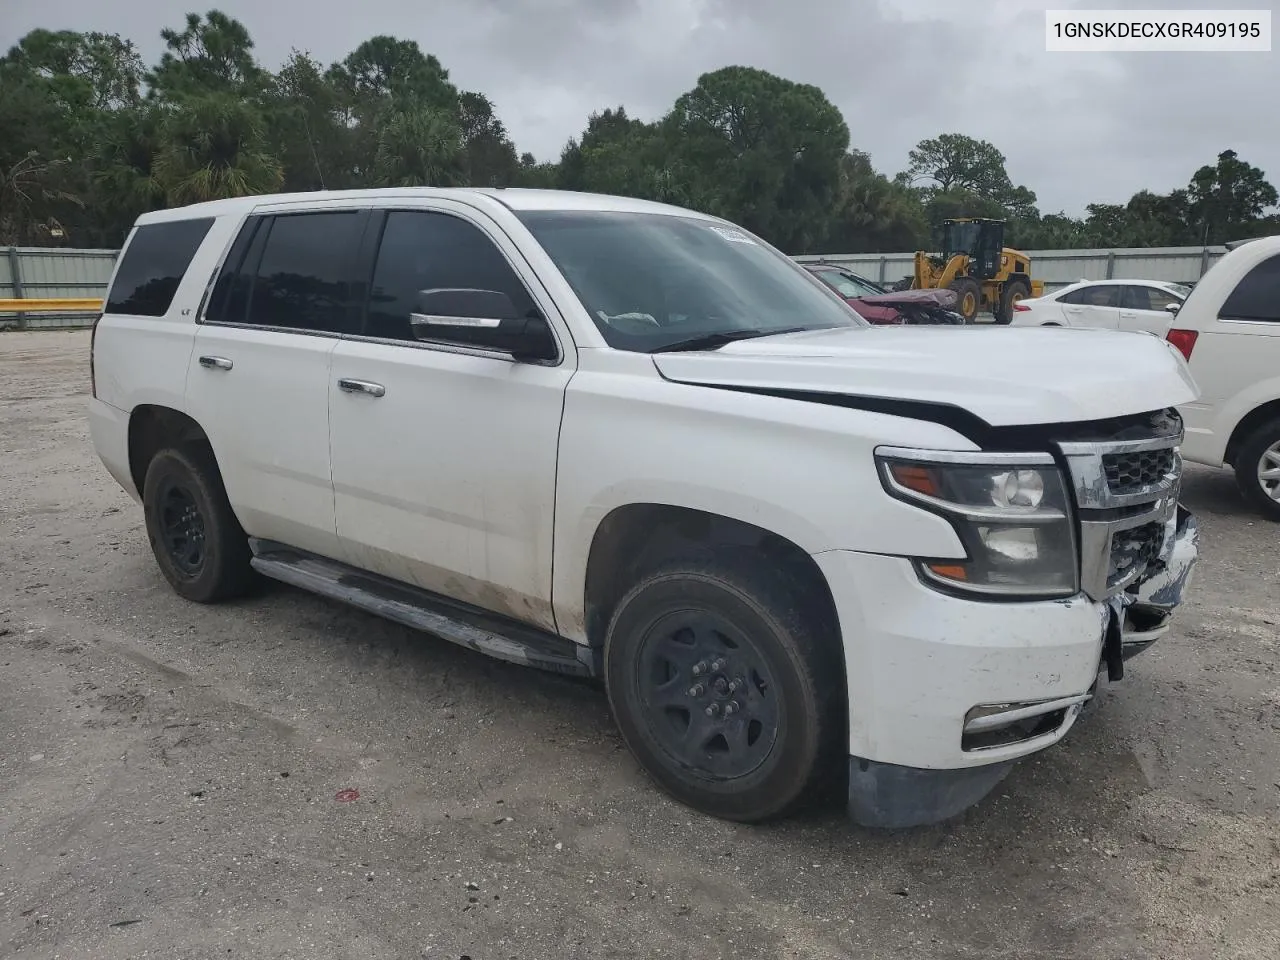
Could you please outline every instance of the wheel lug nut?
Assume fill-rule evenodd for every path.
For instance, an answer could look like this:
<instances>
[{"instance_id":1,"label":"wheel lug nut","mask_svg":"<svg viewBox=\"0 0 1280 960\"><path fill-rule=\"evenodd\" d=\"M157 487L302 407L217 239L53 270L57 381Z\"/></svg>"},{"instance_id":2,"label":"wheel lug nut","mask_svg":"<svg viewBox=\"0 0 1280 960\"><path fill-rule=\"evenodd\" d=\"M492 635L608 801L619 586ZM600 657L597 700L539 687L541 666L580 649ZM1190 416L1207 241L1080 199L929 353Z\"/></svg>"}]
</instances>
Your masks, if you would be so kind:
<instances>
[{"instance_id":1,"label":"wheel lug nut","mask_svg":"<svg viewBox=\"0 0 1280 960\"><path fill-rule=\"evenodd\" d=\"M708 666L707 661L701 661L694 665L691 672L695 676L700 676L707 672Z\"/></svg>"},{"instance_id":2,"label":"wheel lug nut","mask_svg":"<svg viewBox=\"0 0 1280 960\"><path fill-rule=\"evenodd\" d=\"M719 714L720 708L718 704L712 702L705 710L705 714L710 717L713 717Z\"/></svg>"},{"instance_id":3,"label":"wheel lug nut","mask_svg":"<svg viewBox=\"0 0 1280 960\"><path fill-rule=\"evenodd\" d=\"M741 683L736 679L728 682L727 687L727 691L731 693L735 692L741 687Z\"/></svg>"},{"instance_id":4,"label":"wheel lug nut","mask_svg":"<svg viewBox=\"0 0 1280 960\"><path fill-rule=\"evenodd\" d=\"M701 683L697 683L688 689L688 695L692 697L697 697L702 695L706 690L705 685Z\"/></svg>"},{"instance_id":5,"label":"wheel lug nut","mask_svg":"<svg viewBox=\"0 0 1280 960\"><path fill-rule=\"evenodd\" d=\"M711 665L711 672L719 672L725 665L725 660L722 658L717 658Z\"/></svg>"},{"instance_id":6,"label":"wheel lug nut","mask_svg":"<svg viewBox=\"0 0 1280 960\"><path fill-rule=\"evenodd\" d=\"M739 710L739 705L734 701L730 701L724 705L724 711L725 715L731 715L735 713Z\"/></svg>"}]
</instances>

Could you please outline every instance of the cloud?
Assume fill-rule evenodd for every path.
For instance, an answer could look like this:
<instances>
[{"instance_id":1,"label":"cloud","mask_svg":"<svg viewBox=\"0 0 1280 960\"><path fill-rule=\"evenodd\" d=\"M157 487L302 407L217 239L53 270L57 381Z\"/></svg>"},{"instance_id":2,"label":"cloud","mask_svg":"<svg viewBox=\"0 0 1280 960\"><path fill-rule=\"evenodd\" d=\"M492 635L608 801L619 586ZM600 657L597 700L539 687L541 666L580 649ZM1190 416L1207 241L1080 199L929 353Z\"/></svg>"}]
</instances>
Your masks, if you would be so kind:
<instances>
[{"instance_id":1,"label":"cloud","mask_svg":"<svg viewBox=\"0 0 1280 960\"><path fill-rule=\"evenodd\" d=\"M960 132L990 140L1005 153L1011 178L1036 190L1042 210L1080 213L1089 201L1123 201L1140 188L1163 190L1185 185L1194 170L1230 147L1280 181L1280 127L1267 121L1280 80L1280 60L1273 54L1049 54L1044 51L1044 8L1150 6L1145 0L1103 3L1059 0L817 0L793 5L777 0L323 0L205 0L247 23L263 64L274 69L295 46L329 63L377 32L415 40L440 58L460 87L484 92L495 102L519 149L553 160L566 140L580 132L590 111L623 103L633 116L656 119L705 72L729 64L754 65L821 88L846 116L854 146L869 152L878 168L891 174L904 166L911 145L942 132ZM134 40L148 60L159 56L161 27L180 24L186 11L205 7L180 0L137 0L109 6L98 0L4 0L0 45L9 46L34 27L120 32ZM1203 0L1162 0L1162 7L1204 7Z\"/></svg>"}]
</instances>

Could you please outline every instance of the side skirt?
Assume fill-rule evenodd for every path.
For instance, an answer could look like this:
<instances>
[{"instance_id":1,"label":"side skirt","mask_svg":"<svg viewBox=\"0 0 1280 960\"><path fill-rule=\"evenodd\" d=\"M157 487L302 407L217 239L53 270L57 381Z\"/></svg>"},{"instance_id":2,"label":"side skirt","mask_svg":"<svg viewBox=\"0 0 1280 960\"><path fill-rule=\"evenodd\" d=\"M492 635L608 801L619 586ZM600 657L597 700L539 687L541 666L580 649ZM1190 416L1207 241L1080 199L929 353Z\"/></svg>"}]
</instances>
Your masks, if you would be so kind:
<instances>
[{"instance_id":1,"label":"side skirt","mask_svg":"<svg viewBox=\"0 0 1280 960\"><path fill-rule=\"evenodd\" d=\"M597 675L594 652L587 647L529 625L495 615L424 590L277 543L251 537L252 567L263 575L429 633L497 659L567 675L589 677Z\"/></svg>"}]
</instances>

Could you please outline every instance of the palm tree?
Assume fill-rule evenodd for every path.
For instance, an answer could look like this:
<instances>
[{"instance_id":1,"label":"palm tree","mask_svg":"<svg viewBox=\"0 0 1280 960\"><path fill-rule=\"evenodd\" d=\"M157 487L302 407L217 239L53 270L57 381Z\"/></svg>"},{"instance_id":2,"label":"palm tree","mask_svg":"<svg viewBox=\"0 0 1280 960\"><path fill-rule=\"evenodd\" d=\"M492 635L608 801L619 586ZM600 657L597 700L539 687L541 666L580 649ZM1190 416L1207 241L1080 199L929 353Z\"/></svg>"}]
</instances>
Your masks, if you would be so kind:
<instances>
[{"instance_id":1,"label":"palm tree","mask_svg":"<svg viewBox=\"0 0 1280 960\"><path fill-rule=\"evenodd\" d=\"M165 113L160 128L160 143L153 167L156 180L163 188L168 203L176 205L229 197L268 193L279 189L283 179L282 164L268 147L263 116L257 107L232 95L215 93L182 99Z\"/></svg>"},{"instance_id":2,"label":"palm tree","mask_svg":"<svg viewBox=\"0 0 1280 960\"><path fill-rule=\"evenodd\" d=\"M386 186L463 186L466 181L465 161L460 128L450 115L427 106L415 106L407 109L388 108L378 119L373 169L375 183Z\"/></svg>"},{"instance_id":3,"label":"palm tree","mask_svg":"<svg viewBox=\"0 0 1280 960\"><path fill-rule=\"evenodd\" d=\"M107 119L90 155L91 181L101 203L130 221L138 214L163 206L165 199L165 189L156 175L155 162L159 146L160 114L154 108L118 112Z\"/></svg>"}]
</instances>

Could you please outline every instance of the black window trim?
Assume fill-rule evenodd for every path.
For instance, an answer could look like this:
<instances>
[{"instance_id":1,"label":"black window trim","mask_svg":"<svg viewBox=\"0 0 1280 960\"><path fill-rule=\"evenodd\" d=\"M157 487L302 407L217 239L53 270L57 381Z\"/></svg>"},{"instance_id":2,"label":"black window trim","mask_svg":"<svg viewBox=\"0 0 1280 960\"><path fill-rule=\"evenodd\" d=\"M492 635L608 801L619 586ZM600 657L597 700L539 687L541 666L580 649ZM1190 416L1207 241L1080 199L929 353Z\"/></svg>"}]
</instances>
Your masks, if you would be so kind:
<instances>
[{"instance_id":1,"label":"black window trim","mask_svg":"<svg viewBox=\"0 0 1280 960\"><path fill-rule=\"evenodd\" d=\"M225 243L207 281L196 312L196 323L222 326L230 324L220 321L208 321L206 318L213 291L227 261L240 237L254 220L252 229L256 232L263 218L252 210L238 220ZM252 245L252 236L245 249L244 256Z\"/></svg>"},{"instance_id":2,"label":"black window trim","mask_svg":"<svg viewBox=\"0 0 1280 960\"><path fill-rule=\"evenodd\" d=\"M275 218L284 216L339 212L353 212L364 217L361 235L356 244L357 258L361 254L375 210L366 206L322 205L314 207L309 206L298 209L254 209L247 212L227 242L207 286L196 320L197 324L210 326L335 339L356 339L353 335L298 327L284 327L237 321L211 320L207 318L207 308L213 287L222 271L239 235L256 219L255 230L263 229L261 224L266 221L268 231ZM360 274L358 269L352 273L353 283L358 282ZM245 250L246 258L252 247L252 240ZM360 297L367 300L367 291ZM244 266L243 260L237 269Z\"/></svg>"},{"instance_id":3,"label":"black window trim","mask_svg":"<svg viewBox=\"0 0 1280 960\"><path fill-rule=\"evenodd\" d=\"M543 316L556 343L557 355L554 360L520 361L526 365L557 367L565 363L566 355L559 331L546 306L555 302L546 290L536 272L521 253L525 271L508 256L502 245L484 225L456 210L436 206L395 204L371 208L373 216L361 244L358 278L363 290L360 329L364 331L367 321L369 296L378 253L389 214L394 212L409 213L430 213L452 216L479 229L496 248ZM366 343L473 356L512 363L516 362L510 353L467 344L455 344L446 342L406 340L368 336L363 333L343 335L343 339ZM538 290L531 289L528 277L534 278ZM519 249L509 236L504 235L514 248Z\"/></svg>"}]
</instances>

